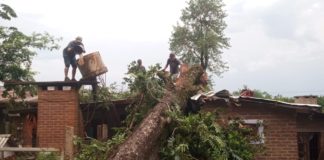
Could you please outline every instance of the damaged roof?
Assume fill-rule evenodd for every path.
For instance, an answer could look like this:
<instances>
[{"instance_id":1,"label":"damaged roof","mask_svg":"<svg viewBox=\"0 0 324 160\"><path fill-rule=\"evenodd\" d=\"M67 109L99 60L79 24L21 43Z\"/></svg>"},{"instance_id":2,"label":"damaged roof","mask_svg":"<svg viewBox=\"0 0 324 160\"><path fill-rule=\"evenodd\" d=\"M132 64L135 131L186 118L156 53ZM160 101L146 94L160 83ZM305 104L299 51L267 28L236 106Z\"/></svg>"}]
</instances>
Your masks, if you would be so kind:
<instances>
[{"instance_id":1,"label":"damaged roof","mask_svg":"<svg viewBox=\"0 0 324 160\"><path fill-rule=\"evenodd\" d=\"M38 97L37 95L35 96L31 94L29 93L31 92L26 92L26 96L25 94L26 97L24 99L18 98L15 99L16 102L23 102L31 104L37 104ZM0 104L4 104L9 102L10 100L10 98L8 97L2 97L2 96L4 89L0 89ZM8 93L10 96L14 96L14 92L12 91L8 91Z\"/></svg>"},{"instance_id":2,"label":"damaged roof","mask_svg":"<svg viewBox=\"0 0 324 160\"><path fill-rule=\"evenodd\" d=\"M304 111L308 111L318 113L322 113L321 108L321 106L316 104L310 104L292 103L284 102L275 100L265 99L260 98L243 96L235 97L232 96L232 98L237 99L239 103L249 102L250 103L255 103L271 105L275 107L279 107L293 109Z\"/></svg>"},{"instance_id":3,"label":"damaged roof","mask_svg":"<svg viewBox=\"0 0 324 160\"><path fill-rule=\"evenodd\" d=\"M228 91L224 90L221 91L216 93L216 92L211 91L204 93L200 93L196 95L191 97L191 100L199 101L199 100L205 104L210 103L223 105L222 104L232 105L233 104L237 106L242 106L240 105L248 103L259 104L263 104L263 106L268 107L275 107L291 109L302 112L314 113L318 113L322 114L322 108L320 105L314 104L291 103L275 100L266 99L253 97L249 96L231 96Z\"/></svg>"}]
</instances>

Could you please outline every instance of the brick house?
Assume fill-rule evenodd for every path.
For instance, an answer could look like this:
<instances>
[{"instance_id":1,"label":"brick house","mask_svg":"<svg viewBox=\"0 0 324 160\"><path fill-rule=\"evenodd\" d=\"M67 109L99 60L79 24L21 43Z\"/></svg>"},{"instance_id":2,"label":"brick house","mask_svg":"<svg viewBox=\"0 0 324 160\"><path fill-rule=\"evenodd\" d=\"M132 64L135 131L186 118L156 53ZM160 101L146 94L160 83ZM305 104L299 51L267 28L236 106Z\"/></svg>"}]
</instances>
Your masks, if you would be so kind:
<instances>
[{"instance_id":1,"label":"brick house","mask_svg":"<svg viewBox=\"0 0 324 160\"><path fill-rule=\"evenodd\" d=\"M302 97L298 97L298 103L288 103L277 101L244 96L239 96L241 97L214 98L202 106L202 111L212 111L219 110L222 121L228 123L236 117L241 118L245 124L255 127L256 133L261 138L260 141L251 143L263 144L265 148L265 152L258 155L255 159L260 160L319 160L324 159L324 115L321 111L321 106L314 104L301 104L302 100ZM307 98L307 102L313 102L316 100L309 100L309 97L304 97Z\"/></svg>"},{"instance_id":2,"label":"brick house","mask_svg":"<svg viewBox=\"0 0 324 160\"><path fill-rule=\"evenodd\" d=\"M256 133L261 137L260 141L250 143L265 145L266 149L264 153L260 154L255 158L258 160L309 160L324 159L324 116L319 105L309 103L317 101L309 98L317 98L313 96L306 96L307 102L302 101L304 97L298 97L298 103L288 103L271 100L255 98L247 96L231 97L214 96L210 99L201 107L202 111L209 111L220 110L221 119L225 122L229 122L236 117L241 118L249 126L255 127ZM31 140L23 140L28 142L35 141L35 147L54 147L65 151L65 154L72 155L73 147L71 138L73 135L84 136L85 132L89 136L100 139L105 139L113 134L111 128L119 126L121 121L126 117L125 106L129 105L129 101L115 101L113 106L109 111L99 107L100 103L79 104L78 91L81 85L85 85L88 83L82 82L34 82L38 87L38 97L33 99L28 103L32 104L30 108L18 111L23 120L30 114L37 115L37 129L36 133ZM94 118L90 121L86 123L81 123L87 121L88 113ZM0 111L1 109L1 100L0 102Z\"/></svg>"},{"instance_id":3,"label":"brick house","mask_svg":"<svg viewBox=\"0 0 324 160\"><path fill-rule=\"evenodd\" d=\"M106 139L111 136L113 133L112 127L117 127L121 125L121 121L126 117L125 107L130 103L124 100L116 101L111 101L109 109L102 107L103 103L95 101L92 103L80 104L79 97L79 90L82 85L92 85L94 82L20 82L16 85L36 85L38 88L38 95L34 97L27 96L22 107L18 104L14 110L6 111L5 112L8 99L0 98L0 135L2 133L10 132L9 126L14 126L15 133L13 136L20 141L16 143L26 147L55 148L65 152L63 153L69 157L72 157L74 151L72 141L74 135L82 137L89 136L93 138Z\"/></svg>"}]
</instances>

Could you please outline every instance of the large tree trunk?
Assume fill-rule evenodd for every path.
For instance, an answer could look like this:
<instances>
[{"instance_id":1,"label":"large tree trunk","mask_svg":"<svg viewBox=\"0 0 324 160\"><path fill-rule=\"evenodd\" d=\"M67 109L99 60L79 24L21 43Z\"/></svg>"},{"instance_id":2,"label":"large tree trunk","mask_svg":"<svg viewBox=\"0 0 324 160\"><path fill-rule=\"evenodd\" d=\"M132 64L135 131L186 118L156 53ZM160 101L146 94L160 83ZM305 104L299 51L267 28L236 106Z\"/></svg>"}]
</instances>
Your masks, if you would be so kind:
<instances>
[{"instance_id":1,"label":"large tree trunk","mask_svg":"<svg viewBox=\"0 0 324 160\"><path fill-rule=\"evenodd\" d=\"M158 74L167 84L167 89L163 97L157 105L150 111L146 117L141 123L137 129L118 147L116 154L112 155L109 159L116 160L141 160L148 159L152 153L159 137L163 131L167 123L165 112L169 107L175 103L184 108L189 97L196 93L199 88L196 84L203 73L203 69L199 66L194 66L184 73L182 73L180 77L175 86L173 84L167 76L161 72Z\"/></svg>"}]
</instances>

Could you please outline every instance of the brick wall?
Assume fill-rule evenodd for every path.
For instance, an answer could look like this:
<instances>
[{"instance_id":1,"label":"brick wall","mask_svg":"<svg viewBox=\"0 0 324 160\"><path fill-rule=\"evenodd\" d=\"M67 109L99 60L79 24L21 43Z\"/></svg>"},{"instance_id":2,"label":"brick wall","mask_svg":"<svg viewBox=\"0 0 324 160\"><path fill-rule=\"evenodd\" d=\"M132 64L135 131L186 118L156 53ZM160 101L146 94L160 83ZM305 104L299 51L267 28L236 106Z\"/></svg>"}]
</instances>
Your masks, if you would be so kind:
<instances>
[{"instance_id":1,"label":"brick wall","mask_svg":"<svg viewBox=\"0 0 324 160\"><path fill-rule=\"evenodd\" d=\"M222 119L226 121L233 117L239 117L243 119L254 119L263 120L264 128L264 133L265 141L264 145L266 148L265 152L259 155L254 159L259 160L294 160L298 159L297 131L296 126L296 112L279 108L270 108L265 106L253 104L245 104L239 107L226 107L225 112L222 112L221 115ZM206 106L206 110L211 110L216 108L212 106Z\"/></svg>"},{"instance_id":2,"label":"brick wall","mask_svg":"<svg viewBox=\"0 0 324 160\"><path fill-rule=\"evenodd\" d=\"M295 96L294 99L294 103L309 104L318 104L317 101L317 96Z\"/></svg>"},{"instance_id":3,"label":"brick wall","mask_svg":"<svg viewBox=\"0 0 324 160\"><path fill-rule=\"evenodd\" d=\"M37 133L38 147L51 147L58 148L63 150L65 145L65 135L67 126L74 127L74 135L80 135L81 127L80 120L81 116L80 115L78 95L78 90L72 87L71 90L44 90L41 88L39 88L38 93L38 116Z\"/></svg>"}]
</instances>

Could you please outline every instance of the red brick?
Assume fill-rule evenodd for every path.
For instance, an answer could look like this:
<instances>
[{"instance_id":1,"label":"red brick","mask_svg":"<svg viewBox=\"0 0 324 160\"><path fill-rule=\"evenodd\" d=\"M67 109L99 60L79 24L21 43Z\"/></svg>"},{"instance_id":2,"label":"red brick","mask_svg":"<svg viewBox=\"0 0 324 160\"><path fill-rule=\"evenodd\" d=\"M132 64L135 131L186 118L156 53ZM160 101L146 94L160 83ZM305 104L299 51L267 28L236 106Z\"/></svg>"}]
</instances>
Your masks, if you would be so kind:
<instances>
[{"instance_id":1,"label":"red brick","mask_svg":"<svg viewBox=\"0 0 324 160\"><path fill-rule=\"evenodd\" d=\"M39 90L38 93L38 122L37 131L38 147L53 147L58 148L63 150L65 142L65 127L70 126L74 127L75 134L80 136L82 132L81 132L79 124L81 114L79 109L78 90L72 89L74 90L68 91L57 90L53 91Z\"/></svg>"},{"instance_id":2,"label":"red brick","mask_svg":"<svg viewBox=\"0 0 324 160\"><path fill-rule=\"evenodd\" d=\"M228 119L228 117L239 117L243 119L256 119L263 120L264 124L265 143L264 145L266 148L265 153L257 155L255 159L260 160L294 160L298 159L297 133L296 118L296 114L294 111L286 110L277 110L270 108L266 107L260 106L251 106L229 107L227 108L227 112L222 113L221 116L222 119ZM215 106L211 106L211 108L215 108ZM206 109L210 111L212 109Z\"/></svg>"}]
</instances>

